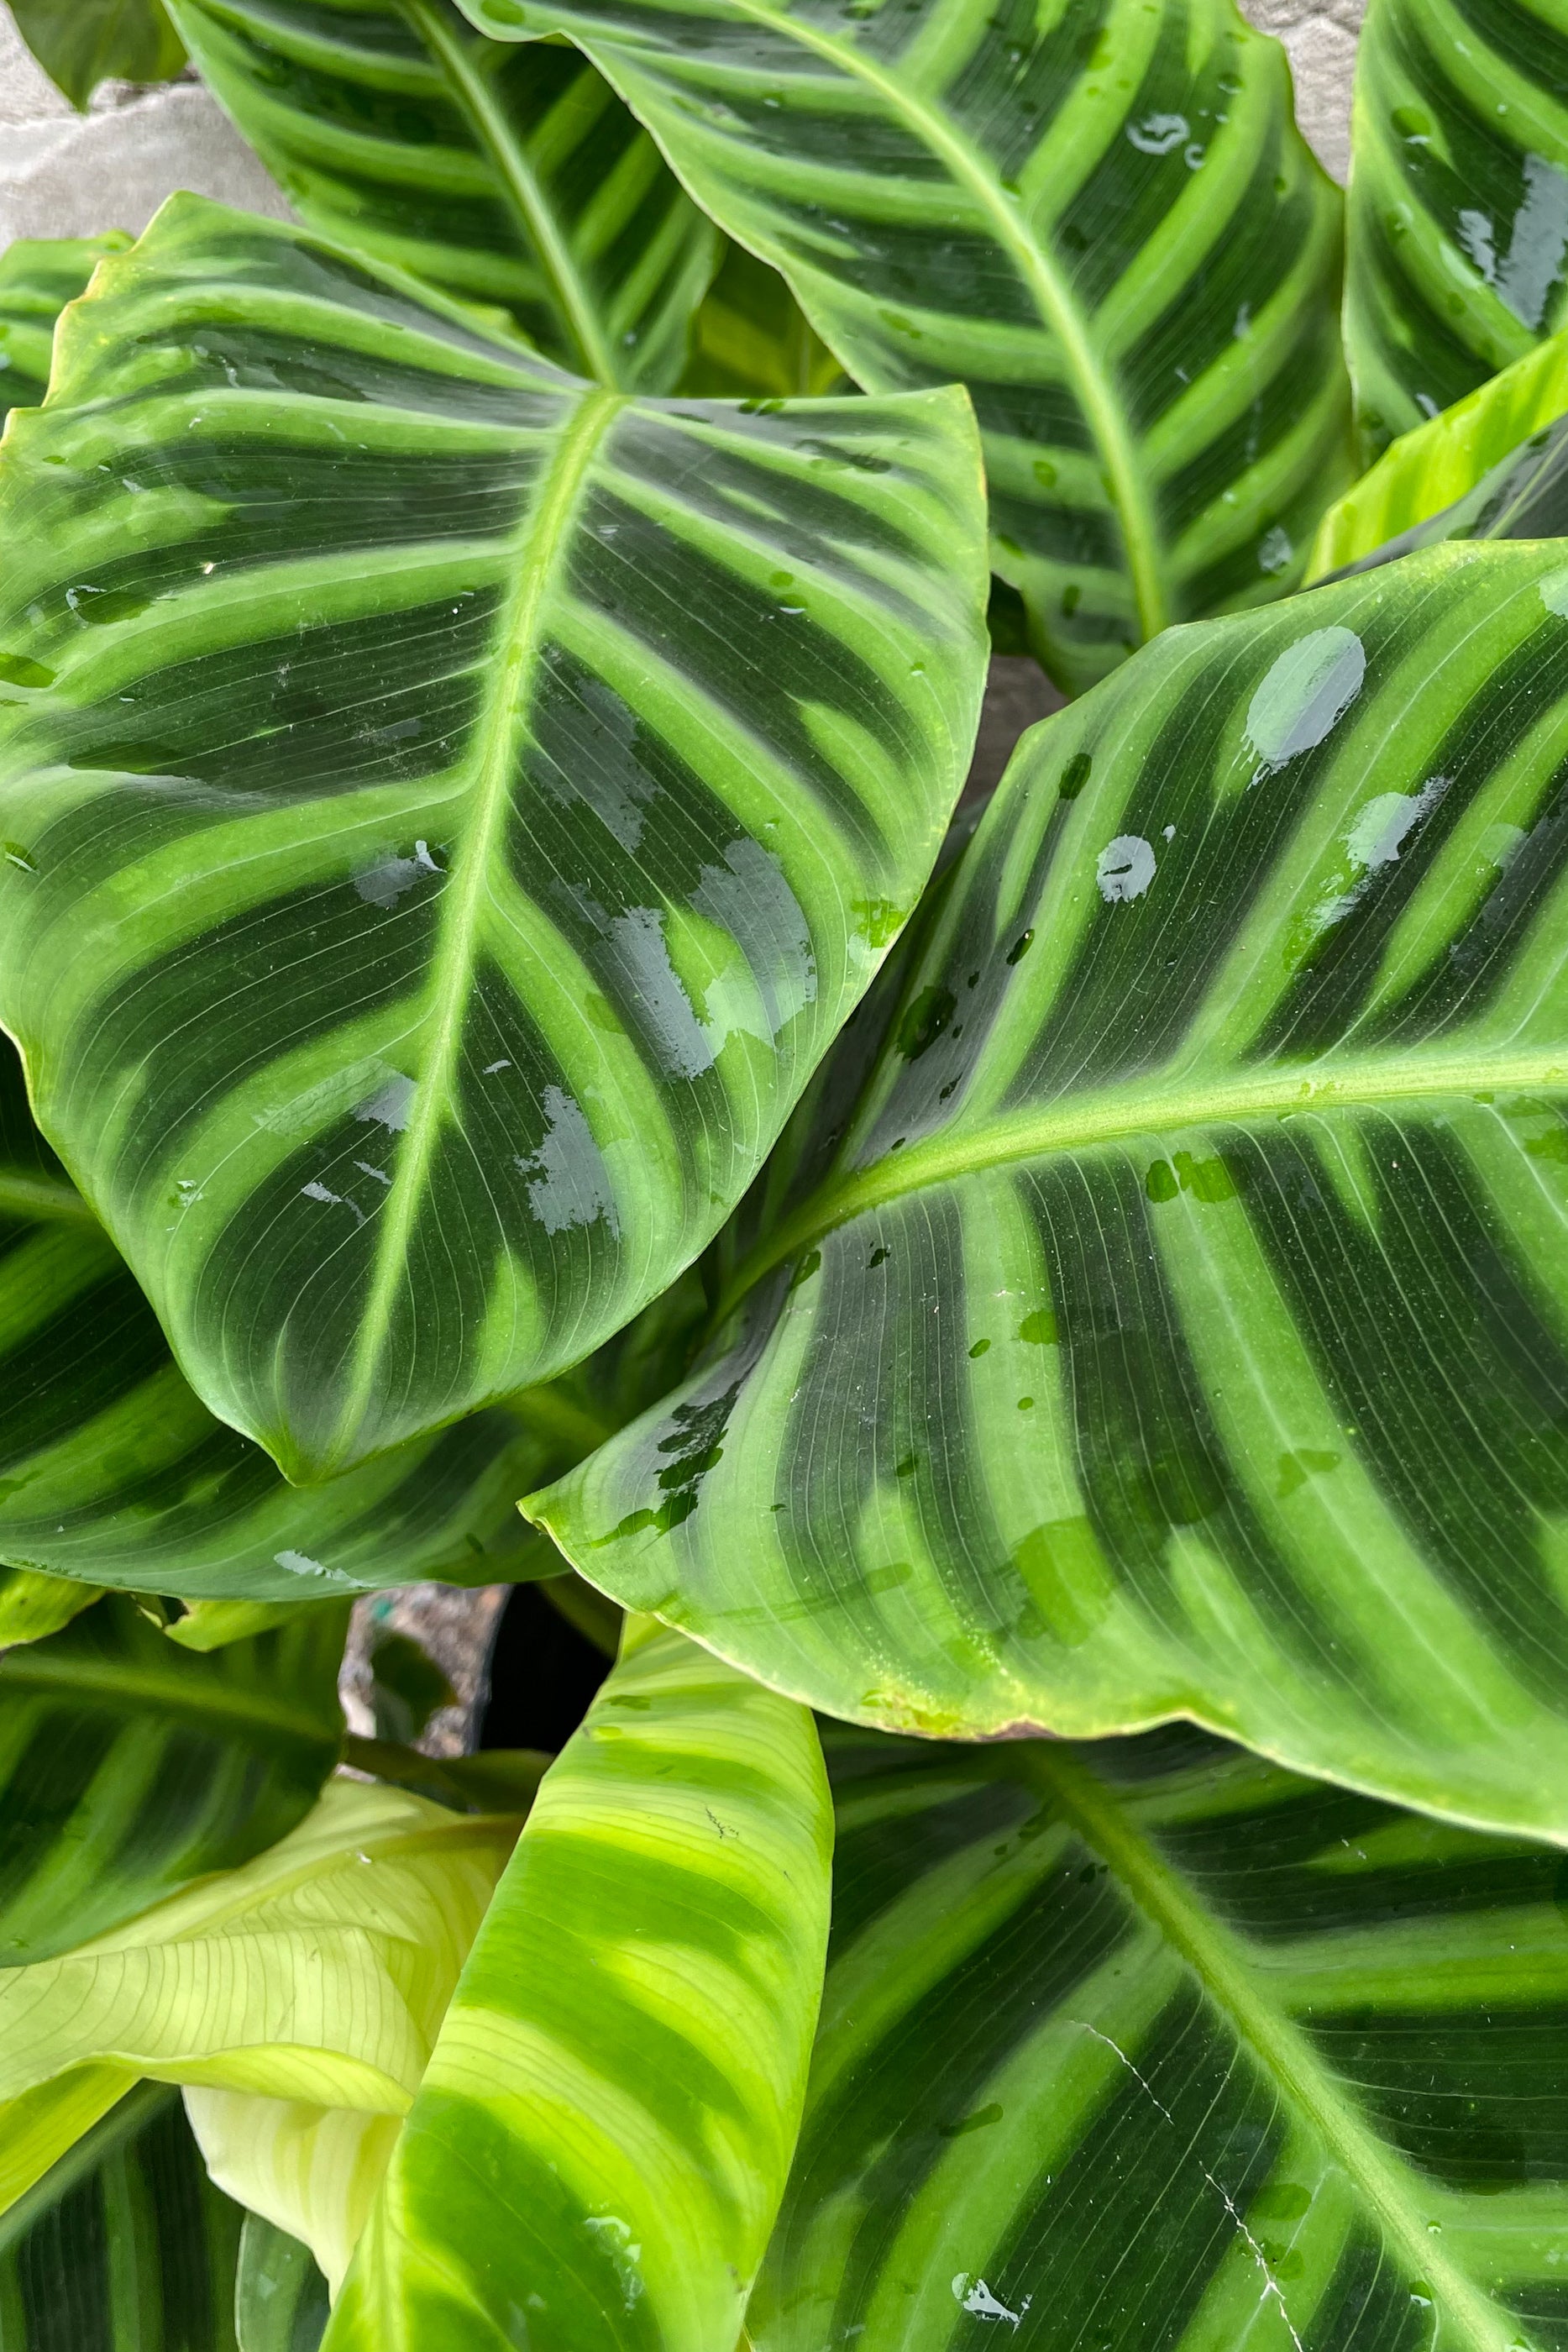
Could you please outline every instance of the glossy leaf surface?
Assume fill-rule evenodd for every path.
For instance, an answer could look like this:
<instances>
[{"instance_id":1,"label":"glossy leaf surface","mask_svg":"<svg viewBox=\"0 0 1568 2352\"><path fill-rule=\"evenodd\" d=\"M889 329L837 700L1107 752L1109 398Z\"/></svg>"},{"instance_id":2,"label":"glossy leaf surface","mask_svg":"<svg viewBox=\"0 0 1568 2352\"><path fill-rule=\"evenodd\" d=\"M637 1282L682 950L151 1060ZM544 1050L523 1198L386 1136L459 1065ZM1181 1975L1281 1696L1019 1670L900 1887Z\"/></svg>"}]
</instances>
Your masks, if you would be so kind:
<instances>
[{"instance_id":1,"label":"glossy leaf surface","mask_svg":"<svg viewBox=\"0 0 1568 2352\"><path fill-rule=\"evenodd\" d=\"M1358 48L1354 116L1345 329L1361 431L1368 457L1524 355L1568 320L1568 26L1556 1L1483 0L1464 11L1419 0L1371 0Z\"/></svg>"},{"instance_id":2,"label":"glossy leaf surface","mask_svg":"<svg viewBox=\"0 0 1568 2352\"><path fill-rule=\"evenodd\" d=\"M75 1579L79 1607L102 1585L210 1601L232 1617L250 1602L308 1602L428 1577L465 1584L554 1572L557 1563L528 1536L513 1506L521 1486L580 1456L625 1413L613 1383L593 1399L565 1387L520 1395L313 1489L289 1487L261 1447L213 1418L178 1371L145 1297L32 1123L16 1050L0 1037L0 1559L41 1568L30 1601L73 1613L56 1580ZM12 1583L0 1590L0 1645L23 1634L7 1629L26 1601ZM175 1631L173 1638L200 1648L200 1635Z\"/></svg>"},{"instance_id":3,"label":"glossy leaf surface","mask_svg":"<svg viewBox=\"0 0 1568 2352\"><path fill-rule=\"evenodd\" d=\"M627 390L668 391L685 364L690 320L718 262L719 237L675 182L648 135L581 55L562 46L505 47L477 36L449 0L174 0L174 13L202 74L310 226L469 300L502 305L544 355L591 380Z\"/></svg>"},{"instance_id":4,"label":"glossy leaf surface","mask_svg":"<svg viewBox=\"0 0 1568 2352\"><path fill-rule=\"evenodd\" d=\"M1449 537L1541 537L1558 536L1556 428L1568 412L1568 337L1555 337L1439 415L1403 436L1323 517L1308 570L1313 579L1377 556L1383 560Z\"/></svg>"},{"instance_id":5,"label":"glossy leaf surface","mask_svg":"<svg viewBox=\"0 0 1568 2352\"><path fill-rule=\"evenodd\" d=\"M176 78L185 62L183 50L162 0L10 0L10 10L24 38L48 76L78 110L85 110L97 84L110 79L152 83Z\"/></svg>"},{"instance_id":6,"label":"glossy leaf surface","mask_svg":"<svg viewBox=\"0 0 1568 2352\"><path fill-rule=\"evenodd\" d=\"M307 2247L255 2214L247 2214L242 2232L235 2284L235 2330L239 2352L316 2352L329 2314L326 2284Z\"/></svg>"},{"instance_id":7,"label":"glossy leaf surface","mask_svg":"<svg viewBox=\"0 0 1568 2352\"><path fill-rule=\"evenodd\" d=\"M1568 1839L1568 1516L1564 898L1562 781L1568 720L1568 551L1554 546L1440 548L1258 614L1170 635L1090 697L1028 735L962 862L847 1136L731 1279L733 1312L685 1383L531 1506L586 1576L631 1607L653 1609L825 1711L883 1727L969 1737L1031 1727L1090 1737L1187 1715L1294 1765L1462 1818Z\"/></svg>"},{"instance_id":8,"label":"glossy leaf surface","mask_svg":"<svg viewBox=\"0 0 1568 2352\"><path fill-rule=\"evenodd\" d=\"M632 403L568 379L413 290L308 237L183 197L73 313L52 403L13 427L0 518L8 546L0 644L25 678L0 713L0 793L16 855L0 871L0 1002L26 1054L38 1116L152 1296L197 1391L298 1476L322 1477L578 1361L674 1279L734 1203L920 891L962 779L983 677L983 516L977 446L962 392L767 408Z\"/></svg>"},{"instance_id":9,"label":"glossy leaf surface","mask_svg":"<svg viewBox=\"0 0 1568 2352\"><path fill-rule=\"evenodd\" d=\"M236 1866L291 1831L309 1809L336 1762L342 1728L336 1681L348 1622L346 1606L328 1603L277 1631L201 1657L178 1649L124 1597L109 1596L53 1636L0 1654L0 1986L6 1969L63 1950L146 1910L193 1878Z\"/></svg>"},{"instance_id":10,"label":"glossy leaf surface","mask_svg":"<svg viewBox=\"0 0 1568 2352\"><path fill-rule=\"evenodd\" d=\"M986 436L995 568L1027 597L1040 653L1063 687L1081 688L1170 622L1266 599L1297 577L1318 514L1349 474L1348 404L1337 322L1340 200L1295 131L1283 52L1249 28L1228 0L1119 5L1092 19L1015 0L988 10L956 0L829 11L800 0L464 0L473 21L504 38L560 29L582 44L651 128L705 211L787 277L810 321L860 383L879 392L964 380Z\"/></svg>"},{"instance_id":11,"label":"glossy leaf surface","mask_svg":"<svg viewBox=\"0 0 1568 2352\"><path fill-rule=\"evenodd\" d=\"M807 1711L747 1681L676 1634L641 1628L543 1785L470 1959L325 2340L333 2352L417 2342L423 2352L526 2338L530 2352L596 2352L610 2346L734 2352L748 2288L764 2249L790 2159L819 1996L827 1926L831 1810L815 1730Z\"/></svg>"},{"instance_id":12,"label":"glossy leaf surface","mask_svg":"<svg viewBox=\"0 0 1568 2352\"><path fill-rule=\"evenodd\" d=\"M0 2216L0 2342L7 2352L235 2352L235 2289L243 2214L209 2183L172 2088L149 2084L131 2092L25 2199ZM257 2345L238 2352L311 2352L311 2347Z\"/></svg>"},{"instance_id":13,"label":"glossy leaf surface","mask_svg":"<svg viewBox=\"0 0 1568 2352\"><path fill-rule=\"evenodd\" d=\"M14 407L41 404L47 387L55 324L64 305L82 293L98 260L111 252L122 250L131 242L123 233L112 232L95 239L17 239L0 252L0 421Z\"/></svg>"},{"instance_id":14,"label":"glossy leaf surface","mask_svg":"<svg viewBox=\"0 0 1568 2352\"><path fill-rule=\"evenodd\" d=\"M1568 1951L1557 1853L1448 1827L1288 1773L1184 1729L1087 1750L1034 1742L954 1752L840 1732L827 1740L838 1805L833 1943L801 2142L779 2223L747 2319L756 2352L933 2352L998 2340L1023 2352L1552 2352L1568 2341L1568 2099L1562 2059Z\"/></svg>"}]
</instances>

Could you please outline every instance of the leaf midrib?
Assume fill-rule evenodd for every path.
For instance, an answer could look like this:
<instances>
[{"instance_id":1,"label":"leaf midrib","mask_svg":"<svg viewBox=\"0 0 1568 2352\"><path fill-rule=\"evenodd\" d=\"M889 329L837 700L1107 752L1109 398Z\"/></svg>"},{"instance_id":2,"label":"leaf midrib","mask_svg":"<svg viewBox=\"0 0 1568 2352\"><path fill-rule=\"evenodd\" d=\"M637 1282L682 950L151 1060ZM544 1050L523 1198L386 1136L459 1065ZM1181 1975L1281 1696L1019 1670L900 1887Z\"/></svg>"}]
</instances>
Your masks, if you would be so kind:
<instances>
[{"instance_id":1,"label":"leaf midrib","mask_svg":"<svg viewBox=\"0 0 1568 2352\"><path fill-rule=\"evenodd\" d=\"M727 0L733 12L776 29L823 58L874 92L943 163L977 202L998 241L1020 276L1045 325L1057 336L1105 467L1110 496L1121 528L1143 635L1152 638L1167 625L1170 616L1158 559L1158 541L1133 443L1103 363L1092 348L1082 319L1047 250L1031 237L980 153L944 114L909 92L857 47L768 6L766 0Z\"/></svg>"},{"instance_id":2,"label":"leaf midrib","mask_svg":"<svg viewBox=\"0 0 1568 2352\"><path fill-rule=\"evenodd\" d=\"M587 373L606 388L621 388L613 354L588 290L550 207L520 145L460 41L424 0L402 0L404 11L454 89L528 234L557 307L572 337Z\"/></svg>"},{"instance_id":3,"label":"leaf midrib","mask_svg":"<svg viewBox=\"0 0 1568 2352\"><path fill-rule=\"evenodd\" d=\"M1273 2006L1251 1973L1245 1943L1203 1908L1180 1875L1129 1822L1121 1806L1078 1758L1040 1742L1024 1759L1028 1777L1041 1784L1083 1838L1111 1868L1136 1909L1155 1924L1197 1976L1212 2007L1226 2019L1266 2078L1309 2124L1373 2210L1411 2281L1419 2280L1444 2304L1472 2352L1524 2352L1526 2335L1518 2318L1497 2305L1453 2263L1429 2228L1427 2210L1441 2193L1425 2194L1418 2176L1377 2139L1345 2088L1338 2082L1292 2018Z\"/></svg>"},{"instance_id":4,"label":"leaf midrib","mask_svg":"<svg viewBox=\"0 0 1568 2352\"><path fill-rule=\"evenodd\" d=\"M1176 1082L1142 1091L1135 1076L1098 1093L1065 1097L1048 1108L1030 1109L966 1129L959 1120L923 1144L831 1179L743 1262L720 1302L716 1321L721 1321L768 1273L861 1214L925 1189L1013 1163L1040 1159L1074 1159L1129 1139L1354 1108L1561 1089L1568 1079L1568 1055L1562 1047L1513 1055L1367 1057L1356 1066L1321 1062L1251 1070L1225 1083Z\"/></svg>"},{"instance_id":5,"label":"leaf midrib","mask_svg":"<svg viewBox=\"0 0 1568 2352\"><path fill-rule=\"evenodd\" d=\"M430 1011L432 1043L422 1059L411 1118L395 1162L392 1186L378 1219L373 1270L333 1446L311 1469L316 1479L329 1476L358 1458L356 1430L374 1391L416 1214L427 1192L431 1164L450 1109L451 1083L473 982L475 950L491 866L510 808L515 750L526 716L544 607L554 585L591 465L626 396L608 389L585 393L513 543L515 586L501 616L491 660L496 682L475 730L474 809L451 861L433 961L434 982Z\"/></svg>"}]
</instances>

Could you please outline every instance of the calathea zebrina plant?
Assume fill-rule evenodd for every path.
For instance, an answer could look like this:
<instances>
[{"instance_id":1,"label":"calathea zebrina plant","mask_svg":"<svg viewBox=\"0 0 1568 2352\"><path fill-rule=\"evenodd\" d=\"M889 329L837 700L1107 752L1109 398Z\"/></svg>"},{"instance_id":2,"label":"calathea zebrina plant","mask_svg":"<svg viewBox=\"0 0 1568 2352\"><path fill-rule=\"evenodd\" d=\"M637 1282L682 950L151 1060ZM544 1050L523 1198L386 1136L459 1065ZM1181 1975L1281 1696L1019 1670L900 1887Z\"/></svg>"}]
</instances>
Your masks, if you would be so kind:
<instances>
[{"instance_id":1,"label":"calathea zebrina plant","mask_svg":"<svg viewBox=\"0 0 1568 2352\"><path fill-rule=\"evenodd\" d=\"M1040 8L959 0L27 0L17 25L69 91L191 60L280 183L290 225L176 195L141 236L16 247L0 263L0 2352L914 2352L996 2340L1074 2352L1558 2352L1568 2346L1568 543L1559 539L1568 399L1568 26L1508 0L1458 21L1431 0L1373 0L1357 94L1352 218L1299 137L1282 56L1220 0ZM580 1722L497 1654L494 1713L526 1747L425 1754L443 1680L395 1638L360 1651L376 1735L345 1738L336 1692L351 1598L427 1580L521 1584L578 1630ZM1023 735L996 793L962 797L992 643L1078 698Z\"/></svg>"}]
</instances>

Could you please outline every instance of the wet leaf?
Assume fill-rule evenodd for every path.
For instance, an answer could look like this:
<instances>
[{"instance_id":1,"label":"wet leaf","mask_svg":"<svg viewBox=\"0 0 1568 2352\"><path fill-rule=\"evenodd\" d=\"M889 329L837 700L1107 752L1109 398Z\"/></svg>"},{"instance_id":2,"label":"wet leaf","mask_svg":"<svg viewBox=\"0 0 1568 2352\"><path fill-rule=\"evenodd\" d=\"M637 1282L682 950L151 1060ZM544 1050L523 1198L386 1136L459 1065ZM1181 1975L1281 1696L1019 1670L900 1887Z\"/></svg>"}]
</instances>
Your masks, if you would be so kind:
<instances>
[{"instance_id":1,"label":"wet leaf","mask_svg":"<svg viewBox=\"0 0 1568 2352\"><path fill-rule=\"evenodd\" d=\"M1025 2351L1330 2352L1330 2347L1466 2347L1469 2352L1547 2352L1563 2342L1563 2266L1568 2259L1568 2107L1560 2057L1568 1960L1558 1853L1459 1831L1291 1774L1182 1728L1084 1748L1034 1741L956 1750L838 1731L826 1736L838 1820L832 1947L802 2135L779 2224L747 2321L756 2352L906 2352L998 2343Z\"/></svg>"},{"instance_id":2,"label":"wet leaf","mask_svg":"<svg viewBox=\"0 0 1568 2352\"><path fill-rule=\"evenodd\" d=\"M1469 1822L1568 1841L1568 999L1563 982L1568 678L1568 551L1554 544L1439 547L1260 614L1170 635L1024 740L908 970L903 1008L952 997L952 1014L907 1036L903 1009L852 1111L821 1089L821 1134L786 1146L800 1180L729 1250L722 1319L685 1381L530 1506L585 1576L836 1717L969 1738L1033 1727L1088 1738L1186 1715L1300 1768Z\"/></svg>"},{"instance_id":3,"label":"wet leaf","mask_svg":"<svg viewBox=\"0 0 1568 2352\"><path fill-rule=\"evenodd\" d=\"M648 127L698 203L732 236L784 275L811 325L859 383L876 394L962 380L970 389L987 446L994 570L1025 595L1033 646L1064 688L1082 689L1169 623L1265 601L1297 580L1318 515L1351 473L1348 394L1338 329L1341 200L1296 133L1284 55L1224 0L1167 0L1105 14L944 0L821 6L717 0L695 12L682 0L462 0L474 23L505 41L562 32L586 50Z\"/></svg>"},{"instance_id":4,"label":"wet leaf","mask_svg":"<svg viewBox=\"0 0 1568 2352\"><path fill-rule=\"evenodd\" d=\"M685 365L691 319L718 263L722 239L681 190L647 134L583 57L560 44L512 47L479 37L446 0L172 0L172 12L204 77L307 223L369 255L413 272L448 294L503 308L538 351L587 378L628 391L668 392Z\"/></svg>"},{"instance_id":5,"label":"wet leaf","mask_svg":"<svg viewBox=\"0 0 1568 2352\"><path fill-rule=\"evenodd\" d=\"M920 891L959 786L982 686L984 568L978 452L961 392L769 406L632 403L563 376L412 287L308 236L182 196L74 312L52 403L12 428L0 504L8 549L0 646L56 682L0 698L0 763L14 853L0 869L0 1003L26 1053L39 1119L150 1294L197 1393L300 1479L322 1479L573 1365L666 1287L734 1205Z\"/></svg>"}]
</instances>

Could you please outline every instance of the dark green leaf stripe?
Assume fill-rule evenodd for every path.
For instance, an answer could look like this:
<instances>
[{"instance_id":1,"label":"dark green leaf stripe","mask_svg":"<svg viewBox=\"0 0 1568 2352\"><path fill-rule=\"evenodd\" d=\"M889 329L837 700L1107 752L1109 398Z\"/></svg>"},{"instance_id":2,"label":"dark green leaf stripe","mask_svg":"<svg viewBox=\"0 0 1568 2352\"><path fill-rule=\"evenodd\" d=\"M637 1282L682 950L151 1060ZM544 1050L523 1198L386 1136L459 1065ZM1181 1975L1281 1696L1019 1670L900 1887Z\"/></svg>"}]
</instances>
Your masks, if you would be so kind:
<instances>
[{"instance_id":1,"label":"dark green leaf stripe","mask_svg":"<svg viewBox=\"0 0 1568 2352\"><path fill-rule=\"evenodd\" d=\"M1337 329L1340 200L1295 132L1283 52L1248 28L1228 0L1110 0L1040 14L1029 0L928 0L827 10L794 0L464 0L476 23L504 37L559 28L582 44L655 134L695 197L728 233L785 273L812 323L861 383L881 393L960 378L969 385L986 439L995 567L1026 595L1042 656L1063 686L1082 688L1170 622L1269 598L1297 576L1319 512L1348 476L1348 400Z\"/></svg>"},{"instance_id":2,"label":"dark green leaf stripe","mask_svg":"<svg viewBox=\"0 0 1568 2352\"><path fill-rule=\"evenodd\" d=\"M343 1604L325 1604L271 1632L201 1656L176 1647L123 1596L109 1596L53 1637L0 1654L0 1967L18 1966L63 1951L141 1913L196 1876L236 1866L285 1835L308 1811L337 1759L342 1729L336 1684L348 1619Z\"/></svg>"},{"instance_id":3,"label":"dark green leaf stripe","mask_svg":"<svg viewBox=\"0 0 1568 2352\"><path fill-rule=\"evenodd\" d=\"M1349 209L1346 336L1362 436L1369 455L1457 401L1568 320L1568 18L1561 0L1371 0L1358 53L1353 138L1354 161Z\"/></svg>"},{"instance_id":4,"label":"dark green leaf stripe","mask_svg":"<svg viewBox=\"0 0 1568 2352\"><path fill-rule=\"evenodd\" d=\"M324 2341L330 2352L464 2352L484 2343L555 2352L732 2352L787 2175L800 2110L826 1942L832 1813L811 1717L666 1630L632 1625L621 1658L581 1727L546 1778L469 1959Z\"/></svg>"},{"instance_id":5,"label":"dark green leaf stripe","mask_svg":"<svg viewBox=\"0 0 1568 2352\"><path fill-rule=\"evenodd\" d=\"M25 2196L0 2217L0 2343L6 2352L235 2352L235 2293L243 2211L209 2183L175 2090L149 2083L131 2091ZM313 2352L308 2339L277 2352ZM273 2346L246 2346L237 2352L274 2352Z\"/></svg>"},{"instance_id":6,"label":"dark green leaf stripe","mask_svg":"<svg viewBox=\"0 0 1568 2352\"><path fill-rule=\"evenodd\" d=\"M778 2229L747 2317L756 2352L963 2352L981 2342L1051 2352L1549 2352L1568 2343L1568 1953L1559 1854L1447 1827L1292 1775L1183 1729L1086 1749L1037 1742L956 1753L841 1732L827 1739L839 1820L832 1948L802 2136Z\"/></svg>"},{"instance_id":7,"label":"dark green leaf stripe","mask_svg":"<svg viewBox=\"0 0 1568 2352\"><path fill-rule=\"evenodd\" d=\"M0 420L13 408L41 404L47 387L55 324L62 307L82 293L97 262L110 253L123 250L131 241L123 233L112 232L93 239L17 240L0 253Z\"/></svg>"},{"instance_id":8,"label":"dark green leaf stripe","mask_svg":"<svg viewBox=\"0 0 1568 2352\"><path fill-rule=\"evenodd\" d=\"M306 221L368 253L417 273L451 294L503 305L538 350L578 373L625 390L668 391L685 367L690 319L717 264L721 240L677 184L648 135L583 57L562 46L503 47L476 35L447 0L175 0L174 15L203 74Z\"/></svg>"},{"instance_id":9,"label":"dark green leaf stripe","mask_svg":"<svg viewBox=\"0 0 1568 2352\"><path fill-rule=\"evenodd\" d=\"M182 197L74 313L50 404L15 427L0 500L9 555L0 602L0 656L31 667L0 714L1 1000L26 1055L38 1117L157 1306L186 1375L216 1414L258 1438L291 1475L318 1479L579 1361L689 1263L733 1203L920 892L965 769L983 676L983 509L978 451L962 393L758 408L633 403L562 376L412 287L303 235Z\"/></svg>"},{"instance_id":10,"label":"dark green leaf stripe","mask_svg":"<svg viewBox=\"0 0 1568 2352\"><path fill-rule=\"evenodd\" d=\"M0 1560L99 1585L189 1598L311 1600L433 1577L466 1584L554 1572L559 1563L530 1538L513 1507L517 1491L586 1452L615 1422L567 1387L524 1393L310 1490L289 1486L261 1447L213 1418L181 1375L146 1298L31 1121L15 1048L0 1038ZM0 1599L0 1642L22 1638L23 1593L8 1613Z\"/></svg>"},{"instance_id":11,"label":"dark green leaf stripe","mask_svg":"<svg viewBox=\"0 0 1568 2352\"><path fill-rule=\"evenodd\" d=\"M328 2318L327 2284L306 2245L256 2213L248 2213L242 2230L235 2292L235 2320L238 2352L317 2352Z\"/></svg>"},{"instance_id":12,"label":"dark green leaf stripe","mask_svg":"<svg viewBox=\"0 0 1568 2352\"><path fill-rule=\"evenodd\" d=\"M1534 538L1561 535L1560 449L1568 409L1568 339L1567 335L1552 338L1436 418L1401 436L1323 518L1308 569L1313 579L1375 557L1383 561L1452 536Z\"/></svg>"},{"instance_id":13,"label":"dark green leaf stripe","mask_svg":"<svg viewBox=\"0 0 1568 2352\"><path fill-rule=\"evenodd\" d=\"M735 1310L686 1383L532 1505L579 1568L620 1601L656 1611L826 1711L886 1727L968 1736L1030 1726L1086 1737L1188 1715L1289 1763L1462 1818L1568 1838L1568 1346L1564 777L1568 765L1568 551L1548 545L1441 547L1248 618L1171 634L1084 701L1029 734L968 850L834 1162L731 1279Z\"/></svg>"}]
</instances>

